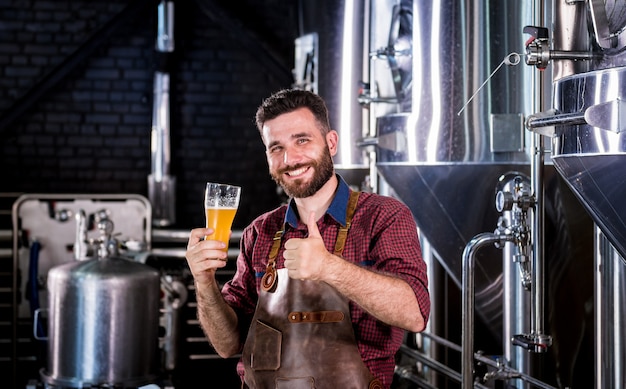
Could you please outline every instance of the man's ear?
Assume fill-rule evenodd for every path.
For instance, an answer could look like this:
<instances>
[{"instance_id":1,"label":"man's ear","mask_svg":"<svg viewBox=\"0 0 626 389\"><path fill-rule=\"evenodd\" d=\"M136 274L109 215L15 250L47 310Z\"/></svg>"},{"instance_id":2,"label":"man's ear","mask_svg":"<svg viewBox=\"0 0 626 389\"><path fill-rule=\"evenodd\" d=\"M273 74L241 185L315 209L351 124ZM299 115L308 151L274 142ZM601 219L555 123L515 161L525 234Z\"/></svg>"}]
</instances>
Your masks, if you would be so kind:
<instances>
[{"instance_id":1,"label":"man's ear","mask_svg":"<svg viewBox=\"0 0 626 389\"><path fill-rule=\"evenodd\" d=\"M331 156L337 155L336 154L338 150L338 135L337 131L333 130L332 130L327 133L326 138L327 143Z\"/></svg>"}]
</instances>

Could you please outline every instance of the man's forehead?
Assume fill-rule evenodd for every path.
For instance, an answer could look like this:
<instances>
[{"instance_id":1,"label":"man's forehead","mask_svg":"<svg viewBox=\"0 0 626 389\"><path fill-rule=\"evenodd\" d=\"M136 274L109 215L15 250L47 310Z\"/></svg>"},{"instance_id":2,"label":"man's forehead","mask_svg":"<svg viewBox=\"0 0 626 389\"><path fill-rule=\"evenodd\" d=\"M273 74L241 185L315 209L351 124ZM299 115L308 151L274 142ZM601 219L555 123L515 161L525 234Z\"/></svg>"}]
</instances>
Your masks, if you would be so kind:
<instances>
[{"instance_id":1,"label":"man's forehead","mask_svg":"<svg viewBox=\"0 0 626 389\"><path fill-rule=\"evenodd\" d=\"M262 128L262 134L263 138L266 143L278 141L287 142L287 141L304 137L313 137L321 134L321 132L317 125L317 122L310 117L299 115L293 115L289 114L284 114L274 119L267 121Z\"/></svg>"}]
</instances>

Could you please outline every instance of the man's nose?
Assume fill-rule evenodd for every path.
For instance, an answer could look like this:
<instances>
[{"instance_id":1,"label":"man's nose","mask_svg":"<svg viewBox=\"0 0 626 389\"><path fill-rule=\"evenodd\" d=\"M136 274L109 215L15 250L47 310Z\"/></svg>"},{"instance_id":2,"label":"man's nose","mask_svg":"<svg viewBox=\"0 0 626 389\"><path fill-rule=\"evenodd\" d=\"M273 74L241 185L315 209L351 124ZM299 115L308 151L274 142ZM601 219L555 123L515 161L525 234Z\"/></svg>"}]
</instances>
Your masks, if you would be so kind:
<instances>
[{"instance_id":1,"label":"man's nose","mask_svg":"<svg viewBox=\"0 0 626 389\"><path fill-rule=\"evenodd\" d=\"M285 148L283 152L283 163L287 165L292 165L300 163L304 157L304 156L301 151L296 148L290 147L292 148Z\"/></svg>"}]
</instances>

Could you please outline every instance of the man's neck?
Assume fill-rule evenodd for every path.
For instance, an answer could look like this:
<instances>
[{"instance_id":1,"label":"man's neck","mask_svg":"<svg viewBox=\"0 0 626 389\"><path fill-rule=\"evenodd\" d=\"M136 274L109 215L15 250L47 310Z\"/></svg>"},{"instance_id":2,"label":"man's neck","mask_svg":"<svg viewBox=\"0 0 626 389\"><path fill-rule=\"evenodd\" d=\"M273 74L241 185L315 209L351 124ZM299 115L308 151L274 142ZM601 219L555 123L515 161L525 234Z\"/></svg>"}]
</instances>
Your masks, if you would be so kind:
<instances>
[{"instance_id":1,"label":"man's neck","mask_svg":"<svg viewBox=\"0 0 626 389\"><path fill-rule=\"evenodd\" d=\"M304 198L294 198L298 211L299 219L304 223L306 223L311 212L315 212L315 219L316 221L323 216L332 202L339 183L337 177L334 173L331 178L327 181L321 189L312 196Z\"/></svg>"}]
</instances>

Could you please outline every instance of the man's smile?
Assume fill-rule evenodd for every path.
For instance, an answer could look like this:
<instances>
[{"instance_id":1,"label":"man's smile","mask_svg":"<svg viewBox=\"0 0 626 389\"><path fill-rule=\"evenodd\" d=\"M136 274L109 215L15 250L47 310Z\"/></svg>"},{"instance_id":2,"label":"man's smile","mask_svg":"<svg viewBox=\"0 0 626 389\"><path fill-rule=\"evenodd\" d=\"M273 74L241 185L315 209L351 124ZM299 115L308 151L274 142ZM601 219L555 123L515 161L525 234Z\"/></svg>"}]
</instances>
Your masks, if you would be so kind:
<instances>
[{"instance_id":1,"label":"man's smile","mask_svg":"<svg viewBox=\"0 0 626 389\"><path fill-rule=\"evenodd\" d=\"M309 167L302 167L297 169L289 171L286 171L285 174L292 178L294 178L302 175L308 171L309 169Z\"/></svg>"}]
</instances>

